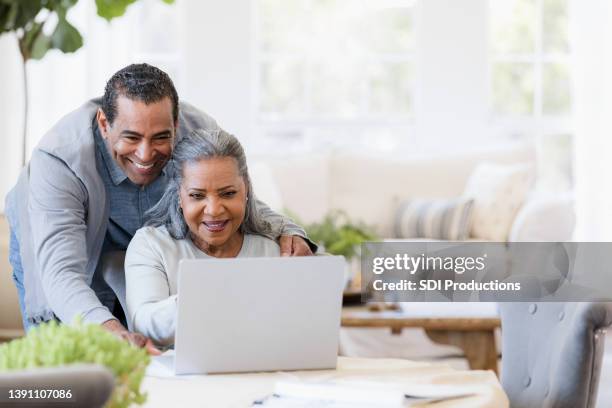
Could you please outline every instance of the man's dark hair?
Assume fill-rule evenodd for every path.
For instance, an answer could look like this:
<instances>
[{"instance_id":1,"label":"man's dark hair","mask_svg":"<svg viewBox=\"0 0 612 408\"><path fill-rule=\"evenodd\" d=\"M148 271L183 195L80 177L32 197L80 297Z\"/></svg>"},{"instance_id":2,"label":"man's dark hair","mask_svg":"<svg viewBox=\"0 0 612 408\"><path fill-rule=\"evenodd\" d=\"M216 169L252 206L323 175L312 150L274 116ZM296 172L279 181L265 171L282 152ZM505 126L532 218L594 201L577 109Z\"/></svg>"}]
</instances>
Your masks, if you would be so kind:
<instances>
[{"instance_id":1,"label":"man's dark hair","mask_svg":"<svg viewBox=\"0 0 612 408\"><path fill-rule=\"evenodd\" d=\"M158 68L145 63L139 64L132 64L120 70L113 75L106 84L105 91L102 101L101 108L111 126L117 114L117 99L120 94L132 100L142 101L146 104L154 103L159 101L166 97L170 98L172 105L174 122L178 119L178 95L173 83L169 76L163 71Z\"/></svg>"}]
</instances>

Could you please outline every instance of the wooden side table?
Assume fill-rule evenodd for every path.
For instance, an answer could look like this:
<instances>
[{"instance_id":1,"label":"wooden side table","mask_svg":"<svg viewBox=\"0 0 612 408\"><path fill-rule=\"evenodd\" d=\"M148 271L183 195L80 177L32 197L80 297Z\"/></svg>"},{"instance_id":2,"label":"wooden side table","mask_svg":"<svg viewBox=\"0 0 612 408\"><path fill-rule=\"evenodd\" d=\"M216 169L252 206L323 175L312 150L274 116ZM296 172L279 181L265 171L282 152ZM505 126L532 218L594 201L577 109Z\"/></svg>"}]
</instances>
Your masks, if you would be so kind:
<instances>
[{"instance_id":1,"label":"wooden side table","mask_svg":"<svg viewBox=\"0 0 612 408\"><path fill-rule=\"evenodd\" d=\"M501 326L500 318L418 318L408 317L397 310L372 311L367 307L343 307L341 323L343 327L376 328L389 328L393 334L400 334L403 328L422 327L429 338L436 343L456 346L462 349L471 369L492 370L498 375L497 360L498 356L495 340L495 330Z\"/></svg>"}]
</instances>

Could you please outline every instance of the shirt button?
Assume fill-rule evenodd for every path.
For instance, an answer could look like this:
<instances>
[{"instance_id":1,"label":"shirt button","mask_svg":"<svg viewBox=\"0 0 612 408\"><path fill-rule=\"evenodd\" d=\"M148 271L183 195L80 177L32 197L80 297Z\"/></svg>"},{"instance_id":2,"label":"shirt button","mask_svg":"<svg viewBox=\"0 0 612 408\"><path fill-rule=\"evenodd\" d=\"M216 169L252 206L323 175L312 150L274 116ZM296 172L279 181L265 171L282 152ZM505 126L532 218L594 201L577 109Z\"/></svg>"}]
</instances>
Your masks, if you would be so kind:
<instances>
[{"instance_id":1,"label":"shirt button","mask_svg":"<svg viewBox=\"0 0 612 408\"><path fill-rule=\"evenodd\" d=\"M531 379L528 375L524 380L523 383L525 387L529 387L529 386L531 383Z\"/></svg>"},{"instance_id":2,"label":"shirt button","mask_svg":"<svg viewBox=\"0 0 612 408\"><path fill-rule=\"evenodd\" d=\"M561 311L558 316L560 322L561 321L564 319L565 315L564 311Z\"/></svg>"}]
</instances>

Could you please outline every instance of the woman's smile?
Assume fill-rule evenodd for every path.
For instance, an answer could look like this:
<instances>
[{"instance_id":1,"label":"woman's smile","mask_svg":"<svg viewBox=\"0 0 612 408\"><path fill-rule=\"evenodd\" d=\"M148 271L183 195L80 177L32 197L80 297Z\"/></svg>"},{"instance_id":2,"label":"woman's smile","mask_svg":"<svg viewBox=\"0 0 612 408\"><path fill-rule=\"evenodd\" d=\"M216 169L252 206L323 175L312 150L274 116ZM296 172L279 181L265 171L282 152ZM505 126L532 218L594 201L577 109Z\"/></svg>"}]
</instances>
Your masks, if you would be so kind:
<instances>
[{"instance_id":1,"label":"woman's smile","mask_svg":"<svg viewBox=\"0 0 612 408\"><path fill-rule=\"evenodd\" d=\"M230 220L216 220L214 221L203 221L202 223L208 231L213 232L219 232L223 231L228 224Z\"/></svg>"}]
</instances>

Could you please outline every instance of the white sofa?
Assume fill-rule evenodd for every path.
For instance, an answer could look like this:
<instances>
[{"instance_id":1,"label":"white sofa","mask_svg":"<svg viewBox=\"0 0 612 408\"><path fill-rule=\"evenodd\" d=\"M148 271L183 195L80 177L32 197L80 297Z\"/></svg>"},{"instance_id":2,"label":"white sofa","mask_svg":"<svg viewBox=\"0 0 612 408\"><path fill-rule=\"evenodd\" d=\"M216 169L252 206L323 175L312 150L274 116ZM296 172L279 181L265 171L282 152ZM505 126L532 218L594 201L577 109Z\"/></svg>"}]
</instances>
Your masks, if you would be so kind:
<instances>
[{"instance_id":1,"label":"white sofa","mask_svg":"<svg viewBox=\"0 0 612 408\"><path fill-rule=\"evenodd\" d=\"M496 149L459 154L398 156L333 153L303 155L279 158L271 157L249 157L250 168L256 194L277 210L288 209L306 223L320 221L329 210L342 209L353 219L362 221L375 228L381 238L392 238L394 234L394 224L395 214L401 201L412 199L426 199L449 198L460 196L470 175L476 166L482 162L505 163L530 163L537 167L535 147L523 144ZM509 241L564 241L571 240L574 224L573 201L570 194L554 194L533 192L517 215L509 236Z\"/></svg>"}]
</instances>

